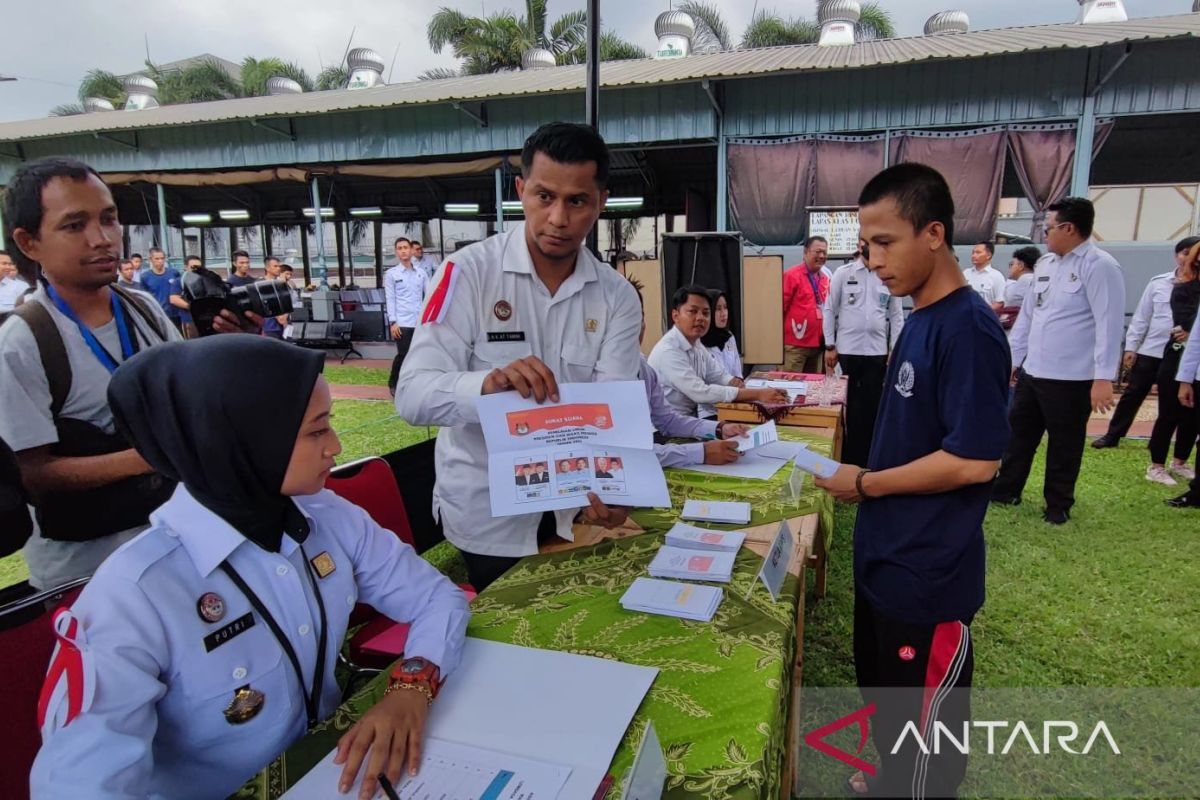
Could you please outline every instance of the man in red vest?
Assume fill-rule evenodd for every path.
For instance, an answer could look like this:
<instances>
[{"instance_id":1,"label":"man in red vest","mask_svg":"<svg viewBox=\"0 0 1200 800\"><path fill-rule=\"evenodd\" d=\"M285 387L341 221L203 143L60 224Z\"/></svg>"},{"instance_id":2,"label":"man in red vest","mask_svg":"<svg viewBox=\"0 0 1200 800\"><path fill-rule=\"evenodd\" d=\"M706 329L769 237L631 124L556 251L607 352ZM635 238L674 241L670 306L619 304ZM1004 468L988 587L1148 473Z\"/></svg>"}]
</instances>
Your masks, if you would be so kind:
<instances>
[{"instance_id":1,"label":"man in red vest","mask_svg":"<svg viewBox=\"0 0 1200 800\"><path fill-rule=\"evenodd\" d=\"M801 373L824 373L822 335L823 322L822 307L828 295L829 276L823 269L827 259L828 243L824 237L812 236L805 241L804 262L789 269L784 275L783 288L784 335L784 363L782 367L785 371Z\"/></svg>"}]
</instances>

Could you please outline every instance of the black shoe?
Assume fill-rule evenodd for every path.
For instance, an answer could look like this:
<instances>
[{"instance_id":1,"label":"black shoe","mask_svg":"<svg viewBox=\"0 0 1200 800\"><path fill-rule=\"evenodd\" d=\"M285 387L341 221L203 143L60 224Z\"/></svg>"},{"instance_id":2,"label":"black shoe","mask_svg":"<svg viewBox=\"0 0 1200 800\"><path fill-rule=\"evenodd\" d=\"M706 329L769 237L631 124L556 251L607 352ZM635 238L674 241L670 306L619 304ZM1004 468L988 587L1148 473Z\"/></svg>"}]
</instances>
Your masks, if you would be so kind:
<instances>
[{"instance_id":1,"label":"black shoe","mask_svg":"<svg viewBox=\"0 0 1200 800\"><path fill-rule=\"evenodd\" d=\"M1097 449L1114 448L1118 446L1120 441L1120 437L1116 437L1106 434L1097 438L1091 443L1091 447Z\"/></svg>"},{"instance_id":2,"label":"black shoe","mask_svg":"<svg viewBox=\"0 0 1200 800\"><path fill-rule=\"evenodd\" d=\"M1193 496L1190 492L1174 498L1163 501L1169 506L1177 508L1200 508L1200 498Z\"/></svg>"},{"instance_id":3,"label":"black shoe","mask_svg":"<svg viewBox=\"0 0 1200 800\"><path fill-rule=\"evenodd\" d=\"M1051 509L1045 509L1043 516L1044 521L1053 525L1062 525L1069 521L1070 517L1069 512L1065 510Z\"/></svg>"},{"instance_id":4,"label":"black shoe","mask_svg":"<svg viewBox=\"0 0 1200 800\"><path fill-rule=\"evenodd\" d=\"M1021 503L1021 497L1003 496L993 496L990 500L991 504L1011 506L1019 506Z\"/></svg>"}]
</instances>

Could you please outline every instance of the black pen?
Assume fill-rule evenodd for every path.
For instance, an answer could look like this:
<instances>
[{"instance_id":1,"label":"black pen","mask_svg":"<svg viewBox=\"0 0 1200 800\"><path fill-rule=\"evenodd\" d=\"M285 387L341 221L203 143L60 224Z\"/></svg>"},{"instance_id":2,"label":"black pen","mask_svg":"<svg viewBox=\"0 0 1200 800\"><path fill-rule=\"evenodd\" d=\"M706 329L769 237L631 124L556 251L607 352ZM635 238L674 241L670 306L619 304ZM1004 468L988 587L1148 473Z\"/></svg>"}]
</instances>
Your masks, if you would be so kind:
<instances>
[{"instance_id":1,"label":"black pen","mask_svg":"<svg viewBox=\"0 0 1200 800\"><path fill-rule=\"evenodd\" d=\"M400 800L400 799L395 789L385 773L381 772L378 776L378 782L388 800Z\"/></svg>"}]
</instances>

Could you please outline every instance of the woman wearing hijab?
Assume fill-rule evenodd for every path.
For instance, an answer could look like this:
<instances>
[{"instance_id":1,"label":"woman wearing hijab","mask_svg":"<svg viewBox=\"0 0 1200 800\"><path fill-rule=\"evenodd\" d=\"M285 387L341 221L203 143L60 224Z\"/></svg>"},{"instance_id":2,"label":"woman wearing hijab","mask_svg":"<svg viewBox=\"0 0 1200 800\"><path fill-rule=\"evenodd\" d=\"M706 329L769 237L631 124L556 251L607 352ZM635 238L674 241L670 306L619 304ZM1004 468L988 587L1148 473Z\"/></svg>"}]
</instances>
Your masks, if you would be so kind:
<instances>
[{"instance_id":1,"label":"woman wearing hijab","mask_svg":"<svg viewBox=\"0 0 1200 800\"><path fill-rule=\"evenodd\" d=\"M732 331L733 326L728 298L724 290L709 290L713 311L712 324L701 339L703 346L707 347L719 363L728 373L736 378L742 378L744 374L742 360L739 353L736 339Z\"/></svg>"},{"instance_id":2,"label":"woman wearing hijab","mask_svg":"<svg viewBox=\"0 0 1200 800\"><path fill-rule=\"evenodd\" d=\"M394 781L419 765L421 733L428 707L458 663L469 613L464 595L392 533L380 528L363 510L322 488L342 446L330 425L331 400L320 354L259 337L231 336L158 346L129 359L113 376L108 397L118 424L153 468L180 483L170 500L151 515L151 528L106 559L71 609L55 615L58 642L39 704L43 742L31 774L32 798L207 798L228 796L337 707L340 697L333 668L353 607L360 601L411 627L405 654L383 699L340 739L336 761L345 765L338 790L348 792L365 766L359 797L373 797L380 771ZM279 397L273 415L248 417L243 412L247 397Z\"/></svg>"}]
</instances>

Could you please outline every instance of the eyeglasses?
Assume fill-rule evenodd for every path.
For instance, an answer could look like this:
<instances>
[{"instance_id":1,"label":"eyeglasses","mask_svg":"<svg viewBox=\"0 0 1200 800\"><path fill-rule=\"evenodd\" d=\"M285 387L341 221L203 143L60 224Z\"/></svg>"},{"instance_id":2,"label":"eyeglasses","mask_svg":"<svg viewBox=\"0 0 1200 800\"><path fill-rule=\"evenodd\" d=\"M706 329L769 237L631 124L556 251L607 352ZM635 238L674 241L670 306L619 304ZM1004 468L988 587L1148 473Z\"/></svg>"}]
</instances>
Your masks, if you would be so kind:
<instances>
[{"instance_id":1,"label":"eyeglasses","mask_svg":"<svg viewBox=\"0 0 1200 800\"><path fill-rule=\"evenodd\" d=\"M1049 226L1043 226L1042 231L1044 235L1049 233L1051 231L1066 226L1072 223L1064 222Z\"/></svg>"}]
</instances>

